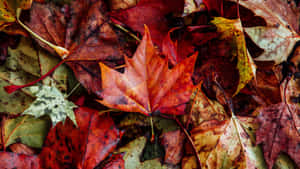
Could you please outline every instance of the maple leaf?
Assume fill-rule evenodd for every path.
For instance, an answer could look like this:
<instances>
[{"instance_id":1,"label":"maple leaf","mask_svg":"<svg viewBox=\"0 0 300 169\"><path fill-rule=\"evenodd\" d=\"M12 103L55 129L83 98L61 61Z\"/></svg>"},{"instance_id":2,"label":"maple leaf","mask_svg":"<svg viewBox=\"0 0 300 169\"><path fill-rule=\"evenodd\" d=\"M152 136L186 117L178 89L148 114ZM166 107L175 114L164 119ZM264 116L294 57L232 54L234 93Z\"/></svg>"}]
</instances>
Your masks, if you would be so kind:
<instances>
[{"instance_id":1,"label":"maple leaf","mask_svg":"<svg viewBox=\"0 0 300 169\"><path fill-rule=\"evenodd\" d=\"M75 113L78 125L76 128L69 119L64 124L60 123L50 130L41 153L40 152L39 158L41 162L41 168L51 168L56 169L67 168L92 169L108 156L111 151L116 147L122 136L122 132L117 129L111 117L107 115L98 116L98 111L84 107L77 108Z\"/></svg>"},{"instance_id":2,"label":"maple leaf","mask_svg":"<svg viewBox=\"0 0 300 169\"><path fill-rule=\"evenodd\" d=\"M222 37L220 38L224 39L233 38L232 42L232 46L235 48L232 56L236 56L238 60L237 67L239 71L239 83L234 95L238 94L240 90L244 88L247 83L255 76L256 71L256 67L246 47L246 44L244 35L243 30L240 19L238 19L232 20L220 17L215 17L211 22L216 25L217 29L218 27L218 32L223 32Z\"/></svg>"},{"instance_id":3,"label":"maple leaf","mask_svg":"<svg viewBox=\"0 0 300 169\"><path fill-rule=\"evenodd\" d=\"M258 168L261 169L266 168L264 162L262 153L259 148L260 147L255 147L255 139L254 135L251 130L255 130L257 128L254 122L255 118L245 117L238 117L234 116L227 120L222 121L212 120L201 123L200 125L191 130L191 136L193 140L201 160L201 165L203 169L209 168L213 168L217 169L224 168L254 169ZM183 169L193 168L194 164L193 158L189 157L183 158Z\"/></svg>"},{"instance_id":4,"label":"maple leaf","mask_svg":"<svg viewBox=\"0 0 300 169\"><path fill-rule=\"evenodd\" d=\"M2 133L1 131L2 140L1 142L4 148L8 147L8 146L17 142L20 142L34 148L41 148L43 144L45 138L49 129L50 125L47 120L43 119L38 119L28 116L23 116L13 119L3 119L1 129Z\"/></svg>"},{"instance_id":5,"label":"maple leaf","mask_svg":"<svg viewBox=\"0 0 300 169\"><path fill-rule=\"evenodd\" d=\"M75 104L65 99L65 97L57 88L43 85L41 86L35 86L29 87L29 90L38 98L21 114L30 115L31 115L35 117L40 117L46 115L48 115L51 119L53 128L58 122L63 121L65 121L66 117L68 117L72 120L75 125L77 125L73 109L77 107Z\"/></svg>"},{"instance_id":6,"label":"maple leaf","mask_svg":"<svg viewBox=\"0 0 300 169\"><path fill-rule=\"evenodd\" d=\"M250 37L260 48L264 49L264 53L263 53L255 60L268 61L275 61L276 65L284 61L285 61L291 52L296 42L300 39L297 33L298 29L299 21L299 12L295 9L295 5L292 0L289 4L285 1L279 0L267 0L263 1L259 0L254 0L248 1L244 0L240 0L239 3L243 6L253 11L256 15L264 18L268 26L260 26L245 28L245 31Z\"/></svg>"},{"instance_id":7,"label":"maple leaf","mask_svg":"<svg viewBox=\"0 0 300 169\"><path fill-rule=\"evenodd\" d=\"M156 111L159 111L163 113L176 114L182 114L184 111L185 105L188 101L193 88L193 84L191 80L191 74L192 74L197 54L191 56L175 66L173 69L169 69L167 60L160 57L153 46L148 28L145 26L145 34L142 41L132 59L128 58L125 58L126 64L125 73L120 73L115 70L108 67L104 64L100 62L101 74L102 74L103 100L99 101L101 103L109 107L131 112L139 112L148 115Z\"/></svg>"},{"instance_id":8,"label":"maple leaf","mask_svg":"<svg viewBox=\"0 0 300 169\"><path fill-rule=\"evenodd\" d=\"M300 151L299 147L300 139L300 131L299 133L300 125L300 117L299 119L300 111L298 105L279 103L280 104L275 104L262 108L260 111L259 109L260 115L257 117L260 124L260 128L256 131L257 144L263 143L264 156L268 164L270 169L272 168L275 160L280 152L286 152L296 163L299 168L300 164Z\"/></svg>"},{"instance_id":9,"label":"maple leaf","mask_svg":"<svg viewBox=\"0 0 300 169\"><path fill-rule=\"evenodd\" d=\"M98 68L98 61L104 61L113 66L122 63L122 59L124 54L120 46L117 35L109 24L106 12L107 10L103 1L99 1L95 2L91 0L81 0L77 1L73 1L68 6L70 10L66 11L71 17L66 17L59 7L49 3L45 4L33 3L31 10L29 27L40 36L51 43L67 48L70 52L70 53L67 59L73 61L66 63L71 67L77 78L89 92L93 92L98 95L101 88L101 76L100 71ZM38 41L41 46L54 54L54 51L42 42Z\"/></svg>"}]
</instances>

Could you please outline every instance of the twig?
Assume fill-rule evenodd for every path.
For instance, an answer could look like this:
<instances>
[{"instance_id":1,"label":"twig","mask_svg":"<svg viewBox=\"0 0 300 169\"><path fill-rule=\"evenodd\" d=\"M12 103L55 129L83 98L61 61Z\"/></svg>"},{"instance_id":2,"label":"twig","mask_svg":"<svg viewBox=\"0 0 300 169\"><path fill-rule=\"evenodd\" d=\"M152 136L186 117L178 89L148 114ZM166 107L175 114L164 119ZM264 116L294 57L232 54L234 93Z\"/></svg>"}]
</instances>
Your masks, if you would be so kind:
<instances>
[{"instance_id":1,"label":"twig","mask_svg":"<svg viewBox=\"0 0 300 169\"><path fill-rule=\"evenodd\" d=\"M131 36L132 37L139 42L141 41L138 37L126 29L122 26L118 24L114 23L113 24L114 26L125 32Z\"/></svg>"}]
</instances>

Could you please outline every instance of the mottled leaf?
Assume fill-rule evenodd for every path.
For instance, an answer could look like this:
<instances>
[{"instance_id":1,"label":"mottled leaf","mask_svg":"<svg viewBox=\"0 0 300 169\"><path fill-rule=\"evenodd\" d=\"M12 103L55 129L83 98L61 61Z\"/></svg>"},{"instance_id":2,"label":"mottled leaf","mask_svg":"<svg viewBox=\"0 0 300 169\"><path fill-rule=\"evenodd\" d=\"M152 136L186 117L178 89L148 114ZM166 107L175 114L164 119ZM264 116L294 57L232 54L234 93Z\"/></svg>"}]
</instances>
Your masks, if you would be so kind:
<instances>
[{"instance_id":1,"label":"mottled leaf","mask_svg":"<svg viewBox=\"0 0 300 169\"><path fill-rule=\"evenodd\" d=\"M222 32L222 39L232 39L231 46L232 44L233 50L233 57L237 57L238 62L237 64L237 68L239 71L239 84L234 95L238 94L240 90L244 88L247 83L255 76L256 71L256 67L246 47L246 44L242 26L240 20L238 19L233 20L220 17L215 17L211 22L217 26L218 32Z\"/></svg>"},{"instance_id":2,"label":"mottled leaf","mask_svg":"<svg viewBox=\"0 0 300 169\"><path fill-rule=\"evenodd\" d=\"M261 150L255 144L255 138L253 132L257 128L254 123L254 119L249 117L239 118L234 116L230 119L221 122L214 120L204 122L199 126L191 130L191 136L193 140L200 158L202 167L204 169L215 169L228 168L251 169L262 169L266 168ZM186 169L194 166L195 161L190 157L184 159L185 163L183 163L183 169Z\"/></svg>"},{"instance_id":3,"label":"mottled leaf","mask_svg":"<svg viewBox=\"0 0 300 169\"><path fill-rule=\"evenodd\" d=\"M60 121L64 122L68 116L71 119L75 125L77 125L73 109L77 107L75 104L65 99L65 97L57 88L43 85L39 86L35 86L29 87L29 90L37 97L35 101L30 105L30 107L25 110L22 114L29 115L31 115L35 117L40 117L46 115L50 117L52 122L52 126L54 126Z\"/></svg>"},{"instance_id":4,"label":"mottled leaf","mask_svg":"<svg viewBox=\"0 0 300 169\"><path fill-rule=\"evenodd\" d=\"M257 0L253 0L249 1L245 0L240 0L239 3L243 6L253 11L256 15L261 17L265 19L267 26L262 27L262 26L253 27L245 28L245 31L250 37L260 48L264 49L264 53L263 53L255 60L268 61L275 61L276 65L286 60L292 50L294 45L299 39L297 32L299 28L299 13L294 2L295 1L275 0L263 0L265 1Z\"/></svg>"},{"instance_id":5,"label":"mottled leaf","mask_svg":"<svg viewBox=\"0 0 300 169\"><path fill-rule=\"evenodd\" d=\"M265 107L260 110L259 109L260 115L258 116L258 120L260 124L260 128L256 131L257 144L263 143L264 155L270 169L272 168L274 163L280 152L284 152L288 154L295 162L299 168L300 164L300 151L299 147L300 139L300 110L298 105L279 103Z\"/></svg>"},{"instance_id":6,"label":"mottled leaf","mask_svg":"<svg viewBox=\"0 0 300 169\"><path fill-rule=\"evenodd\" d=\"M71 120L66 120L65 124L60 123L50 130L46 140L42 151L39 156L43 168L59 169L66 168L91 169L95 167L110 154L117 145L123 133L117 129L111 117L107 115L99 115L97 110L95 110L83 107L77 108L75 113L78 125L78 127L74 126Z\"/></svg>"}]
</instances>

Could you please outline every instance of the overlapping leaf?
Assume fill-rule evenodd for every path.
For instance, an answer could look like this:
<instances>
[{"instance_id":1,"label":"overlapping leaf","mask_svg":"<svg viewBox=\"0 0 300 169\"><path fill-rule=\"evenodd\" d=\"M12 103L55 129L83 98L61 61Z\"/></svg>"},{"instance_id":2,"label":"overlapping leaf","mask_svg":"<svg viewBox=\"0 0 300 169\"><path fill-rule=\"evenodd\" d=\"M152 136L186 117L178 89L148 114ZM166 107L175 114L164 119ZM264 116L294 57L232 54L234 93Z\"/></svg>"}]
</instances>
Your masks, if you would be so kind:
<instances>
[{"instance_id":1,"label":"overlapping leaf","mask_svg":"<svg viewBox=\"0 0 300 169\"><path fill-rule=\"evenodd\" d=\"M268 26L261 26L245 28L245 31L251 38L260 48L264 49L264 53L263 53L255 60L268 61L275 61L276 65L286 60L288 56L291 52L295 44L299 39L297 32L299 28L299 11L298 13L293 0L289 4L287 1L279 0L268 0L264 1L258 0L249 1L245 0L242 0L238 2L245 7L253 11L256 15L264 18Z\"/></svg>"},{"instance_id":2,"label":"overlapping leaf","mask_svg":"<svg viewBox=\"0 0 300 169\"><path fill-rule=\"evenodd\" d=\"M300 134L299 130L300 128L300 117L299 119L300 111L298 105L287 104L283 103L279 103L277 104L271 105L260 110L260 115L258 116L258 120L260 124L260 127L256 133L257 139L257 144L263 143L264 156L268 164L270 169L272 168L274 163L280 152L284 152L288 154L295 162L300 167L300 148L299 150Z\"/></svg>"},{"instance_id":3,"label":"overlapping leaf","mask_svg":"<svg viewBox=\"0 0 300 169\"><path fill-rule=\"evenodd\" d=\"M219 32L223 32L222 37L222 39L228 39L232 38L233 55L234 57L236 56L238 60L237 67L239 71L239 82L238 86L234 95L238 94L240 90L244 88L247 83L255 76L256 71L256 67L246 47L246 44L242 26L240 20L238 19L234 20L226 19L221 17L217 17L212 21L211 22L217 26Z\"/></svg>"},{"instance_id":4,"label":"overlapping leaf","mask_svg":"<svg viewBox=\"0 0 300 169\"><path fill-rule=\"evenodd\" d=\"M33 95L34 94L37 98L36 99L22 114L29 115L31 115L35 117L40 117L46 115L50 117L52 122L52 126L54 126L58 123L62 121L63 122L65 121L67 117L71 119L74 124L77 125L73 109L77 107L73 102L68 101L65 97L57 88L44 85L42 86L35 86L29 87L29 89Z\"/></svg>"},{"instance_id":5,"label":"overlapping leaf","mask_svg":"<svg viewBox=\"0 0 300 169\"><path fill-rule=\"evenodd\" d=\"M132 59L126 57L126 67L124 73L120 73L108 67L104 64L100 62L101 71L102 75L103 99L99 102L109 107L131 112L139 112L148 115L156 111L159 111L163 113L176 114L184 113L185 105L188 101L192 91L193 85L191 78L197 54L195 54L174 67L175 68L169 70L167 60L160 57L158 53L153 46L147 26L145 29L145 34L141 43Z\"/></svg>"}]
</instances>

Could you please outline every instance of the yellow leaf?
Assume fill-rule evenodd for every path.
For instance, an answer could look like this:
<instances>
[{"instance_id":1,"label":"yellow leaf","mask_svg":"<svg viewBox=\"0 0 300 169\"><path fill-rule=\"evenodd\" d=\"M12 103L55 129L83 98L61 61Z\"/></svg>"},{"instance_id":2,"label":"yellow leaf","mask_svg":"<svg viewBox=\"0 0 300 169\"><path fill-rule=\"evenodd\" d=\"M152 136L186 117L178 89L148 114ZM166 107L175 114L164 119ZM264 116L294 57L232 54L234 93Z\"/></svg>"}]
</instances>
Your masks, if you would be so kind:
<instances>
[{"instance_id":1,"label":"yellow leaf","mask_svg":"<svg viewBox=\"0 0 300 169\"><path fill-rule=\"evenodd\" d=\"M240 19L228 19L221 17L215 17L213 21L210 21L217 27L217 31L222 33L221 39L232 39L231 43L234 50L233 51L232 55L238 59L237 68L239 71L239 83L237 88L236 91L233 96L239 93L240 90L244 88L247 83L255 76L256 71L256 67L246 47L246 44L244 35L243 30Z\"/></svg>"}]
</instances>

